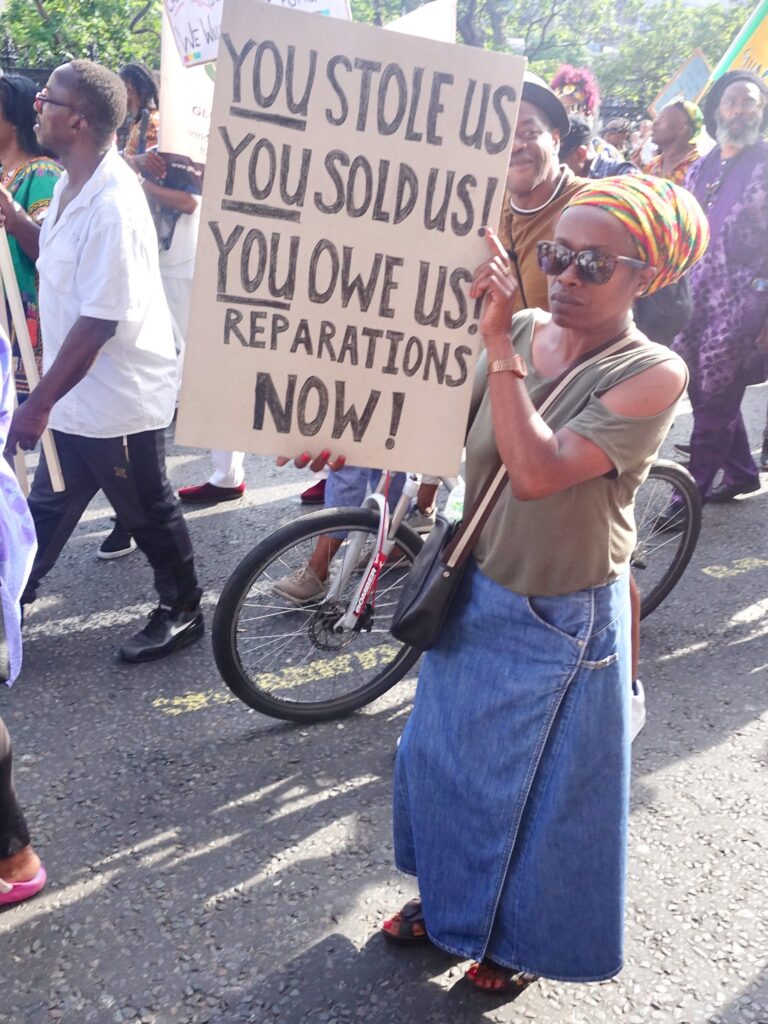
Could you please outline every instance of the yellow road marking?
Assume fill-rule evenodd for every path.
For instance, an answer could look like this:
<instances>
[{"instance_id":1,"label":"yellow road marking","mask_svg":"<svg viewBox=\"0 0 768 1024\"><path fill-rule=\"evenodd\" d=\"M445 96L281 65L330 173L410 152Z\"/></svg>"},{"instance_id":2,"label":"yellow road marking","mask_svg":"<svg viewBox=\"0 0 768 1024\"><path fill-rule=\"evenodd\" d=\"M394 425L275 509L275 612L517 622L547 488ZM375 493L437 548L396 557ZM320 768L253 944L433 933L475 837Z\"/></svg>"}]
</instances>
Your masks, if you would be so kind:
<instances>
[{"instance_id":1,"label":"yellow road marking","mask_svg":"<svg viewBox=\"0 0 768 1024\"><path fill-rule=\"evenodd\" d=\"M734 560L730 565L715 565L703 568L702 572L717 579L722 579L734 577L753 570L768 567L768 560L755 557L749 557Z\"/></svg>"},{"instance_id":2,"label":"yellow road marking","mask_svg":"<svg viewBox=\"0 0 768 1024\"><path fill-rule=\"evenodd\" d=\"M289 666L276 673L266 673L259 676L259 685L263 690L282 693L287 690L308 685L321 680L349 674L358 670L369 671L383 665L394 658L399 648L393 644L386 643L363 650L346 652L327 659L318 659L304 666ZM207 710L218 704L232 703L237 698L224 688L199 691L190 691L170 697L157 697L152 702L152 707L167 715L175 716L194 711Z\"/></svg>"},{"instance_id":3,"label":"yellow road marking","mask_svg":"<svg viewBox=\"0 0 768 1024\"><path fill-rule=\"evenodd\" d=\"M162 697L157 698L152 701L152 707L167 715L175 716L194 711L209 709L216 704L233 703L237 699L229 691L222 688L221 690L189 691L170 698Z\"/></svg>"}]
</instances>

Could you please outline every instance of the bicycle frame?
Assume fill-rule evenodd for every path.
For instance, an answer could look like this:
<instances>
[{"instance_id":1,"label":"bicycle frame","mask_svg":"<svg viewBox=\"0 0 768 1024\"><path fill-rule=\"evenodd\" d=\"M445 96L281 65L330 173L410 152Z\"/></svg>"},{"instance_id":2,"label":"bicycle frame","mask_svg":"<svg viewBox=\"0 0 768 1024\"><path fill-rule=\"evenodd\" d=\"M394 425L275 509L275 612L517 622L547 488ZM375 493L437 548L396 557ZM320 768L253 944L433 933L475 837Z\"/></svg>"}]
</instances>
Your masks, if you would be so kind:
<instances>
[{"instance_id":1,"label":"bicycle frame","mask_svg":"<svg viewBox=\"0 0 768 1024\"><path fill-rule=\"evenodd\" d=\"M390 516L387 498L391 474L387 471L382 474L375 492L365 498L361 506L379 512L379 523L376 544L363 573L360 584L348 604L346 612L334 624L333 631L339 633L356 628L361 617L369 603L369 598L374 594L382 570L396 543L395 536L413 500L417 494L421 480L420 474L408 473L406 477L401 496L394 510ZM341 567L334 577L323 604L337 601L351 573L358 564L367 534L352 534ZM450 492L457 484L459 479L450 477L440 477L441 481Z\"/></svg>"},{"instance_id":2,"label":"bicycle frame","mask_svg":"<svg viewBox=\"0 0 768 1024\"><path fill-rule=\"evenodd\" d=\"M361 507L379 511L379 522L376 543L362 576L361 582L349 603L346 611L334 625L334 632L340 633L355 628L368 603L368 599L375 590L382 569L395 546L395 536L413 499L417 493L421 476L417 474L408 474L397 506L390 517L387 497L391 473L387 470L381 477L376 491L365 498ZM335 575L323 604L337 600L351 573L356 566L362 553L366 538L365 533L352 534L340 569Z\"/></svg>"}]
</instances>

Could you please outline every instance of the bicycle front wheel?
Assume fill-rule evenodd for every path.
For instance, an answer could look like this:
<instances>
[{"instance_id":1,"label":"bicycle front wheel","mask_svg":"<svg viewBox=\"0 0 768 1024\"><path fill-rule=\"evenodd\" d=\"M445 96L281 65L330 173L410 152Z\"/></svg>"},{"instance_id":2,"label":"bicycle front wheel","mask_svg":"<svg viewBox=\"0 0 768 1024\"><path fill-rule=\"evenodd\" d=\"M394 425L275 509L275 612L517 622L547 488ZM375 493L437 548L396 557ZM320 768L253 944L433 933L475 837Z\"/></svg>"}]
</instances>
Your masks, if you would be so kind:
<instances>
[{"instance_id":1,"label":"bicycle front wheel","mask_svg":"<svg viewBox=\"0 0 768 1024\"><path fill-rule=\"evenodd\" d=\"M701 526L701 499L698 488L691 474L685 467L669 460L659 460L652 466L647 479L638 489L635 500L635 516L637 527L637 540L630 564L640 592L641 604L640 619L644 618L657 608L678 582L688 565L696 546Z\"/></svg>"},{"instance_id":2,"label":"bicycle front wheel","mask_svg":"<svg viewBox=\"0 0 768 1024\"><path fill-rule=\"evenodd\" d=\"M408 527L401 524L396 536L397 546L381 571L373 600L356 627L339 633L333 629L357 590L377 537L379 515L373 510L352 508L314 512L280 529L253 548L227 581L217 606L212 627L213 650L219 671L232 692L249 706L272 717L290 721L317 722L347 715L375 699L398 682L417 661L420 652L397 642L388 631L403 583L423 541ZM298 607L274 589L276 582L306 566L320 538L340 533L348 535L330 565L331 576L344 570L347 579L337 600L326 602L323 595ZM355 553L357 565L347 566L352 534L364 534L362 554Z\"/></svg>"}]
</instances>

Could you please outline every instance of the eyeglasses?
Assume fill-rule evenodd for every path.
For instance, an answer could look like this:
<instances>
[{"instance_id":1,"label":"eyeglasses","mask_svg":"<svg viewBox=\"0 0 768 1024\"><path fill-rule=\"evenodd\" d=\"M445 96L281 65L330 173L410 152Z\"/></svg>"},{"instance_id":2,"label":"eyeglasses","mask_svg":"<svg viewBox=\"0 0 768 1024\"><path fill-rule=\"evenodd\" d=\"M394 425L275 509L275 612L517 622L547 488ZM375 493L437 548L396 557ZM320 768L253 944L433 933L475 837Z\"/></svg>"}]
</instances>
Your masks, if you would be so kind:
<instances>
[{"instance_id":1,"label":"eyeglasses","mask_svg":"<svg viewBox=\"0 0 768 1024\"><path fill-rule=\"evenodd\" d=\"M75 107L70 103L52 99L47 93L47 89L44 89L35 95L33 106L35 111L39 114L43 111L44 104L48 103L55 106L67 107L75 111Z\"/></svg>"},{"instance_id":2,"label":"eyeglasses","mask_svg":"<svg viewBox=\"0 0 768 1024\"><path fill-rule=\"evenodd\" d=\"M721 101L719 105L721 109L726 109L730 110L737 109L744 109L750 111L755 110L762 105L763 101L759 98L754 96L730 97L725 96Z\"/></svg>"},{"instance_id":3,"label":"eyeglasses","mask_svg":"<svg viewBox=\"0 0 768 1024\"><path fill-rule=\"evenodd\" d=\"M562 273L573 263L580 278L590 284L605 284L612 276L618 263L625 263L638 269L647 268L647 263L638 259L610 254L597 249L587 249L577 252L561 244L551 241L539 241L537 245L537 256L540 269L548 276L556 276Z\"/></svg>"}]
</instances>

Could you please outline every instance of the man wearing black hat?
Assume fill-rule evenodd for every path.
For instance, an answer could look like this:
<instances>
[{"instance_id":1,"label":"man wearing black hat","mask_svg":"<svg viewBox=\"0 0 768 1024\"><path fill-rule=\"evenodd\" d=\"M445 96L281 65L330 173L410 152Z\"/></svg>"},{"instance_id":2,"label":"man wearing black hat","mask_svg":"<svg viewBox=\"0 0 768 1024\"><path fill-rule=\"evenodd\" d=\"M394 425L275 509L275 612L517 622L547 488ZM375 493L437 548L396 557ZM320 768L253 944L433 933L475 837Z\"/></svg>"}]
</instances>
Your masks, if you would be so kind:
<instances>
[{"instance_id":1,"label":"man wearing black hat","mask_svg":"<svg viewBox=\"0 0 768 1024\"><path fill-rule=\"evenodd\" d=\"M604 127L601 132L602 138L611 146L620 153L624 152L631 133L631 124L625 117L617 117L610 120Z\"/></svg>"},{"instance_id":2,"label":"man wearing black hat","mask_svg":"<svg viewBox=\"0 0 768 1024\"><path fill-rule=\"evenodd\" d=\"M617 175L638 173L638 167L622 158L613 158L608 146L601 152L596 151L593 141L593 134L589 121L583 116L576 114L569 114L569 132L561 142L559 154L560 160L566 164L579 176L594 179Z\"/></svg>"},{"instance_id":3,"label":"man wearing black hat","mask_svg":"<svg viewBox=\"0 0 768 1024\"><path fill-rule=\"evenodd\" d=\"M528 307L549 309L547 278L539 268L536 253L536 242L553 238L554 227L564 208L586 182L574 175L570 168L560 163L559 150L561 140L569 133L569 123L566 109L552 90L536 75L526 73L507 177L507 191L499 229L499 238L512 256L519 288L516 310Z\"/></svg>"},{"instance_id":4,"label":"man wearing black hat","mask_svg":"<svg viewBox=\"0 0 768 1024\"><path fill-rule=\"evenodd\" d=\"M763 343L768 330L768 144L763 137L768 126L768 85L753 73L740 70L726 73L712 86L704 104L705 125L719 145L692 167L685 181L707 212L711 237L709 248L690 276L693 305L693 317L674 341L674 348L683 356L690 370L689 394L694 416L689 467L706 501L723 503L760 489L759 472L752 455L740 408L746 386L765 381L767 357ZM723 477L717 486L712 486L720 470Z\"/></svg>"}]
</instances>

